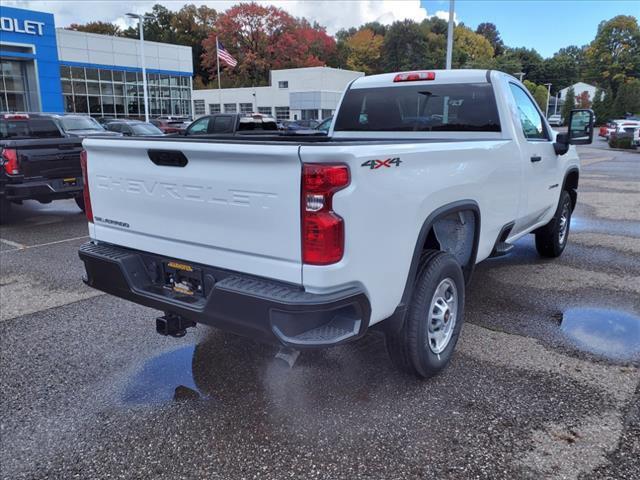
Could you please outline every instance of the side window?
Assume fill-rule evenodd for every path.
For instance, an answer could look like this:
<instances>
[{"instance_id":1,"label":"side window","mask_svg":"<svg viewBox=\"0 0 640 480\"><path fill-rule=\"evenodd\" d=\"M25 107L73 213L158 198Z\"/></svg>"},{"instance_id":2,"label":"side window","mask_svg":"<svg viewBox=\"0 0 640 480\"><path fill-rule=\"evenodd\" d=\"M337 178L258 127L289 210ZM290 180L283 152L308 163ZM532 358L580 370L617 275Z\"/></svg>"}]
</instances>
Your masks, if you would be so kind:
<instances>
[{"instance_id":1,"label":"side window","mask_svg":"<svg viewBox=\"0 0 640 480\"><path fill-rule=\"evenodd\" d=\"M107 124L106 127L109 130L116 132L121 132L122 130L122 125L120 124L114 123L112 124Z\"/></svg>"},{"instance_id":2,"label":"side window","mask_svg":"<svg viewBox=\"0 0 640 480\"><path fill-rule=\"evenodd\" d=\"M548 140L542 118L533 102L523 89L514 84L510 83L510 87L515 100L523 132L526 138L532 140Z\"/></svg>"},{"instance_id":3,"label":"side window","mask_svg":"<svg viewBox=\"0 0 640 480\"><path fill-rule=\"evenodd\" d=\"M221 116L219 117L215 117L212 131L215 133L226 133L231 131L233 117L229 116Z\"/></svg>"},{"instance_id":4,"label":"side window","mask_svg":"<svg viewBox=\"0 0 640 480\"><path fill-rule=\"evenodd\" d=\"M198 120L193 123L189 128L187 134L190 135L197 135L206 134L208 129L209 122L210 118L206 117Z\"/></svg>"}]
</instances>

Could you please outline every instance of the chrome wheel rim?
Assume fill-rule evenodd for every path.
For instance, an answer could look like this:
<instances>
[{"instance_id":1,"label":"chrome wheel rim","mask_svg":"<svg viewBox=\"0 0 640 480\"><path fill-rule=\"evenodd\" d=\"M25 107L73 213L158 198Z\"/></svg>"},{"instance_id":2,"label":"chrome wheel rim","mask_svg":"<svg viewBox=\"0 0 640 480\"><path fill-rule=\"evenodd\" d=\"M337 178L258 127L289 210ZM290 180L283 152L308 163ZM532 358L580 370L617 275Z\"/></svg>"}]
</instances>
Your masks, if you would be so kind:
<instances>
[{"instance_id":1,"label":"chrome wheel rim","mask_svg":"<svg viewBox=\"0 0 640 480\"><path fill-rule=\"evenodd\" d=\"M570 211L569 206L566 202L563 206L559 220L559 242L562 246L565 243L567 236L570 218Z\"/></svg>"},{"instance_id":2,"label":"chrome wheel rim","mask_svg":"<svg viewBox=\"0 0 640 480\"><path fill-rule=\"evenodd\" d=\"M456 286L452 279L446 278L440 282L434 293L430 305L427 321L427 344L429 348L433 353L438 355L446 349L452 337L457 318L458 302L458 294Z\"/></svg>"}]
</instances>

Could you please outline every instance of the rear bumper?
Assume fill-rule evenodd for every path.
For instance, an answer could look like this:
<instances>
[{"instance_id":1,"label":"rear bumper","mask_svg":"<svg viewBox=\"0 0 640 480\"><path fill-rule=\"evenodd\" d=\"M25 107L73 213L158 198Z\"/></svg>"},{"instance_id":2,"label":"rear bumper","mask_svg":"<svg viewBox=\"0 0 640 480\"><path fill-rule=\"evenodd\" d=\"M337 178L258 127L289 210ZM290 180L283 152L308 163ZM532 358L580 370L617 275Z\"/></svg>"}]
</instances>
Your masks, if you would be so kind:
<instances>
[{"instance_id":1,"label":"rear bumper","mask_svg":"<svg viewBox=\"0 0 640 480\"><path fill-rule=\"evenodd\" d=\"M76 178L75 185L65 185L64 179L45 179L34 181L25 180L25 183L13 183L7 182L4 186L4 196L8 201L33 199L38 200L54 200L74 197L82 193L83 187L82 177Z\"/></svg>"},{"instance_id":2,"label":"rear bumper","mask_svg":"<svg viewBox=\"0 0 640 480\"><path fill-rule=\"evenodd\" d=\"M162 285L162 265L173 259L105 244L87 243L80 248L79 255L85 265L87 276L85 281L88 285L105 292L198 323L202 323L227 331L269 343L276 343L295 348L321 347L339 344L362 336L368 327L371 309L366 295L355 287L329 294L312 294L304 291L301 287L208 266L189 264L201 271L204 279L203 296L189 296L178 293Z\"/></svg>"}]
</instances>

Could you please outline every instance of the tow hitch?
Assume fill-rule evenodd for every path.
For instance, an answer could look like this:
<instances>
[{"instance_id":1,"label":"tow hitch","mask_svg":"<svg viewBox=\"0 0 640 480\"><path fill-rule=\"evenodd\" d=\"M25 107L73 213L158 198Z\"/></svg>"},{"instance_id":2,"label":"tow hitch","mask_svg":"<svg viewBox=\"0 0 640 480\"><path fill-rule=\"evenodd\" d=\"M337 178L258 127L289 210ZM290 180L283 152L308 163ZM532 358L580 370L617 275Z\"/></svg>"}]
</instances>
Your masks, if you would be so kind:
<instances>
[{"instance_id":1,"label":"tow hitch","mask_svg":"<svg viewBox=\"0 0 640 480\"><path fill-rule=\"evenodd\" d=\"M165 315L156 319L156 332L164 336L183 337L186 333L186 328L195 327L196 323L190 320L187 320L177 315L169 313L166 313Z\"/></svg>"}]
</instances>

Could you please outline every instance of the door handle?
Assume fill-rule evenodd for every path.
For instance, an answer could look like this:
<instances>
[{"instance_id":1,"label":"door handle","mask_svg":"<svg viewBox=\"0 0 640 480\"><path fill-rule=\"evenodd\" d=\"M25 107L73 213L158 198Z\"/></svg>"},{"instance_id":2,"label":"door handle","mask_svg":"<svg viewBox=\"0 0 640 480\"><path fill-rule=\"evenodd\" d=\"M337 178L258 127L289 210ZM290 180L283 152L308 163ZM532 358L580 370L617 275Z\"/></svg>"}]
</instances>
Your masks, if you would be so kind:
<instances>
[{"instance_id":1,"label":"door handle","mask_svg":"<svg viewBox=\"0 0 640 480\"><path fill-rule=\"evenodd\" d=\"M533 163L540 162L542 159L542 157L537 155L533 155L535 156L531 156L530 161Z\"/></svg>"}]
</instances>

